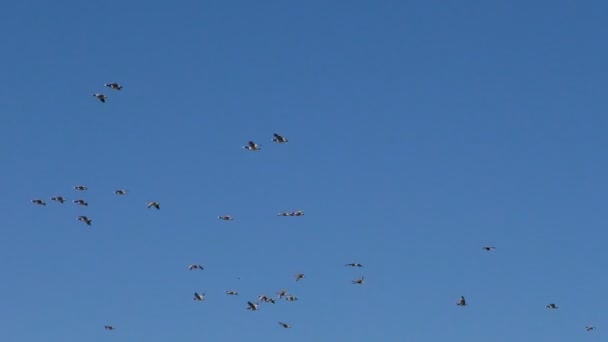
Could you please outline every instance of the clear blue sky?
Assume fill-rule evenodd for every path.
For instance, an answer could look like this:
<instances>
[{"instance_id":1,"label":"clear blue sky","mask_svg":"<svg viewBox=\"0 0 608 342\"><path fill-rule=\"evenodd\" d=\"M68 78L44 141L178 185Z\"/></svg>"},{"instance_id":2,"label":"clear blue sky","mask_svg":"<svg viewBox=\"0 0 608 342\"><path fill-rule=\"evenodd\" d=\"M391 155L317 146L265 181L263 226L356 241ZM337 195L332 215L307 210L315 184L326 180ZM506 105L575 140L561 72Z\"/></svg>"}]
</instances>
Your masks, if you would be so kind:
<instances>
[{"instance_id":1,"label":"clear blue sky","mask_svg":"<svg viewBox=\"0 0 608 342\"><path fill-rule=\"evenodd\" d=\"M605 339L608 333L606 257L607 130L606 77L608 4L604 1L180 1L31 1L4 1L0 5L0 100L1 222L0 340L7 342L88 341L450 341L580 341ZM300 301L263 305L258 312L245 311L246 301L287 287ZM277 212L302 208L304 217L276 217ZM262 145L262 151L252 153L241 148L251 139ZM270 142L274 131L290 139L283 146ZM192 301L194 291L208 293L205 302ZM91 228L76 220L79 214L93 218ZM105 105L90 95L98 91L109 96ZM145 208L150 199L161 202L161 211ZM120 92L102 86L115 81L125 86ZM86 208L70 203L81 196L91 204ZM454 305L462 294L470 303L465 309ZM206 270L188 272L189 263L201 263ZM62 205L49 200L57 194L70 200ZM46 208L30 203L33 197L47 200ZM366 283L360 287L349 282L364 274ZM118 187L130 190L124 198L112 194ZM79 183L90 187L85 194L71 189ZM230 223L215 218L224 213L236 217ZM351 261L364 264L359 270L342 266ZM491 254L480 249L485 244L498 247ZM239 297L225 296L224 290L239 290ZM307 278L295 283L293 276L301 271ZM291 323L292 329L282 329L276 321ZM594 333L584 331L589 323L598 327ZM545 309L547 303L557 303L559 310ZM116 331L104 331L105 324L115 325Z\"/></svg>"}]
</instances>

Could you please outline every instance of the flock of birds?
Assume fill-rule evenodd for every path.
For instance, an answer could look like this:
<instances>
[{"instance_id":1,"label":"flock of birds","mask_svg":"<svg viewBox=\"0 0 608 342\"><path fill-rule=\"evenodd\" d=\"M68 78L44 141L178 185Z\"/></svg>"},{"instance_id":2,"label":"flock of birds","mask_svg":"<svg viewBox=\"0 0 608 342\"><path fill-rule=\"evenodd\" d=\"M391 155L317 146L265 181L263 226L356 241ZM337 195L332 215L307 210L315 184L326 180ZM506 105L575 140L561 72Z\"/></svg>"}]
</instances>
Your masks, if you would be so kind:
<instances>
[{"instance_id":1,"label":"flock of birds","mask_svg":"<svg viewBox=\"0 0 608 342\"><path fill-rule=\"evenodd\" d=\"M264 295L258 295L256 301L251 300L247 301L246 309L252 311L259 311L261 303L266 303L275 304L277 300L297 301L298 297L289 293L287 289L283 289L276 293L276 297L271 297ZM295 217L304 215L303 210L299 209L295 211L284 211L277 214L277 216L290 216ZM243 148L249 151L261 151L261 145L250 140ZM289 141L287 138L277 133L273 133L272 141L278 144L283 144ZM86 215L77 216L77 220L82 222L89 226L92 225L93 220ZM206 297L206 293L194 292L193 301L204 301ZM123 88L120 84L113 82L104 84L108 88L119 91ZM150 201L146 203L147 208L154 208L160 211L160 202L156 201ZM101 93L94 93L93 96L103 103L105 103L108 96ZM67 200L64 196L54 196L49 200L63 204ZM204 270L203 266L199 264L191 264L187 267L190 271L197 270ZM76 199L71 201L80 206L89 206L88 202L83 199ZM36 205L46 206L48 204L44 200L39 198L31 200ZM365 276L358 278L351 281L352 284L360 285L364 284ZM127 195L128 191L124 189L116 189L113 194L120 196ZM464 296L461 296L456 305L463 307L468 305ZM75 185L73 189L80 192L88 190L88 187L84 185ZM226 221L233 221L234 217L227 215L221 215L216 218ZM343 266L355 268L364 267L359 263L348 263ZM231 296L239 296L238 291L232 290L226 290L225 294ZM290 324L278 320L277 324L283 328L291 328ZM294 276L296 282L305 278L305 273L299 273ZM484 246L482 249L489 252L497 250L495 246ZM550 303L545 306L551 310L555 310L559 307L554 303ZM105 325L104 329L112 331L116 329L113 325ZM595 325L586 326L586 331L591 331L595 330Z\"/></svg>"}]
</instances>

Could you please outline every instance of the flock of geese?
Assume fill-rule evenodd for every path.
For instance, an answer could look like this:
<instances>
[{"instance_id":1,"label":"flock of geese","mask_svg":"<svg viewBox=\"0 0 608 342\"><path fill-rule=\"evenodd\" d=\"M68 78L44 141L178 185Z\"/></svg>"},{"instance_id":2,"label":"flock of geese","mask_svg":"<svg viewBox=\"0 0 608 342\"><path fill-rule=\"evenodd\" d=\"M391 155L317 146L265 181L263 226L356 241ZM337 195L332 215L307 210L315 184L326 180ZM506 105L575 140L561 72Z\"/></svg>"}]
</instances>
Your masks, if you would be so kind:
<instances>
[{"instance_id":1,"label":"flock of geese","mask_svg":"<svg viewBox=\"0 0 608 342\"><path fill-rule=\"evenodd\" d=\"M297 301L298 297L290 293L285 288L276 293L275 297L264 295L257 296L257 300L248 300L245 310L256 311L260 310L261 303L267 303L274 304L279 300L284 300L290 302ZM304 211L300 209L293 211L283 211L278 213L277 216L290 217L297 217L304 216ZM261 151L261 145L250 140L243 148L249 151ZM281 144L287 143L289 141L286 137L274 132L272 140L274 143ZM85 215L80 215L75 219L82 222L88 226L92 226L93 219ZM202 292L194 292L192 300L202 302L206 297L206 293ZM90 206L88 201L82 198L78 198L71 201L76 205L86 207ZM160 210L160 201L147 201L146 205L148 209L153 208ZM52 196L49 200L62 204L68 201L64 196ZM108 96L102 93L94 93L93 96L103 103L106 103ZM203 272L204 268L201 264L191 264L187 267L189 271L199 270ZM120 84L113 82L104 84L107 87L119 91L123 88ZM86 192L89 188L85 185L76 185L72 189L80 193ZM38 198L30 200L32 203L42 206L46 206L47 202L43 199ZM118 189L113 192L118 196L127 196L128 190L124 189ZM364 275L359 278L351 281L352 284L360 285L364 285ZM227 215L221 215L216 218L226 221L233 221L234 217ZM359 268L364 266L359 263L346 263L344 267ZM306 278L304 273L299 273L294 276L296 283ZM281 321L277 321L279 326L286 329L292 327L291 324ZM231 296L237 296L240 294L235 290L226 290L225 294ZM104 330L115 331L116 327L112 325L104 325Z\"/></svg>"}]
</instances>

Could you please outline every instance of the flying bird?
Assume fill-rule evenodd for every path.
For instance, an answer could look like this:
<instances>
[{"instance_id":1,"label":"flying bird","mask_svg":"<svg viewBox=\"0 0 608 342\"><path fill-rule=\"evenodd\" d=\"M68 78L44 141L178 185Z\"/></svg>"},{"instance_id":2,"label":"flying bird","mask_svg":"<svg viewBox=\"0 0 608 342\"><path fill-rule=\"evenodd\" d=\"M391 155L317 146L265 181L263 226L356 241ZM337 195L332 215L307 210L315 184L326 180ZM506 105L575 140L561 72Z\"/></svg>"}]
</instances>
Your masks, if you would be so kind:
<instances>
[{"instance_id":1,"label":"flying bird","mask_svg":"<svg viewBox=\"0 0 608 342\"><path fill-rule=\"evenodd\" d=\"M200 301L204 300L205 298L205 293L200 294L196 292L195 291L193 300Z\"/></svg>"},{"instance_id":2,"label":"flying bird","mask_svg":"<svg viewBox=\"0 0 608 342\"><path fill-rule=\"evenodd\" d=\"M558 306L556 304L552 303L545 306L548 308L551 309L558 309Z\"/></svg>"},{"instance_id":3,"label":"flying bird","mask_svg":"<svg viewBox=\"0 0 608 342\"><path fill-rule=\"evenodd\" d=\"M190 266L188 267L191 272L193 270L196 269L204 270L203 266L196 264L190 264L192 265L188 265Z\"/></svg>"},{"instance_id":4,"label":"flying bird","mask_svg":"<svg viewBox=\"0 0 608 342\"><path fill-rule=\"evenodd\" d=\"M278 297L279 299L287 295L288 290L286 289L282 289L281 291L277 292Z\"/></svg>"},{"instance_id":5,"label":"flying bird","mask_svg":"<svg viewBox=\"0 0 608 342\"><path fill-rule=\"evenodd\" d=\"M273 142L280 143L284 143L288 142L288 139L276 133L274 133L274 138L272 140Z\"/></svg>"},{"instance_id":6,"label":"flying bird","mask_svg":"<svg viewBox=\"0 0 608 342\"><path fill-rule=\"evenodd\" d=\"M361 277L361 278L354 280L352 280L352 284L364 284L364 276Z\"/></svg>"},{"instance_id":7,"label":"flying bird","mask_svg":"<svg viewBox=\"0 0 608 342\"><path fill-rule=\"evenodd\" d=\"M109 325L105 325L104 327L106 330L110 330L111 331L117 329L113 326Z\"/></svg>"},{"instance_id":8,"label":"flying bird","mask_svg":"<svg viewBox=\"0 0 608 342\"><path fill-rule=\"evenodd\" d=\"M151 201L153 202L147 202L147 206L148 208L155 207L156 209L160 210L160 203L155 201Z\"/></svg>"},{"instance_id":9,"label":"flying bird","mask_svg":"<svg viewBox=\"0 0 608 342\"><path fill-rule=\"evenodd\" d=\"M107 98L107 96L103 94L98 93L95 93L91 95L95 97L98 99L103 103L105 103Z\"/></svg>"},{"instance_id":10,"label":"flying bird","mask_svg":"<svg viewBox=\"0 0 608 342\"><path fill-rule=\"evenodd\" d=\"M56 197L51 197L51 198L52 201L56 201L62 203L66 202L65 201L65 198L61 197L62 196L58 196Z\"/></svg>"},{"instance_id":11,"label":"flying bird","mask_svg":"<svg viewBox=\"0 0 608 342\"><path fill-rule=\"evenodd\" d=\"M302 273L297 274L295 276L295 280L298 281L304 278L306 276Z\"/></svg>"},{"instance_id":12,"label":"flying bird","mask_svg":"<svg viewBox=\"0 0 608 342\"><path fill-rule=\"evenodd\" d=\"M92 219L91 219L86 216L78 216L77 220L81 221L85 223L90 226L92 222Z\"/></svg>"},{"instance_id":13,"label":"flying bird","mask_svg":"<svg viewBox=\"0 0 608 342\"><path fill-rule=\"evenodd\" d=\"M249 140L248 145L242 147L245 149L252 151L256 151L261 150L261 149L260 145L257 144L252 141L250 141Z\"/></svg>"},{"instance_id":14,"label":"flying bird","mask_svg":"<svg viewBox=\"0 0 608 342\"><path fill-rule=\"evenodd\" d=\"M234 220L234 218L228 215L224 215L226 216L218 216L218 220L219 219L227 221Z\"/></svg>"},{"instance_id":15,"label":"flying bird","mask_svg":"<svg viewBox=\"0 0 608 342\"><path fill-rule=\"evenodd\" d=\"M38 205L42 205L45 206L46 204L46 202L44 200L40 199L35 199L31 200L31 202Z\"/></svg>"},{"instance_id":16,"label":"flying bird","mask_svg":"<svg viewBox=\"0 0 608 342\"><path fill-rule=\"evenodd\" d=\"M305 213L301 210L297 210L296 212L293 212L289 215L292 216L303 216L304 214Z\"/></svg>"},{"instance_id":17,"label":"flying bird","mask_svg":"<svg viewBox=\"0 0 608 342\"><path fill-rule=\"evenodd\" d=\"M345 264L345 266L356 267L363 267L363 265L358 263L348 263L350 264Z\"/></svg>"},{"instance_id":18,"label":"flying bird","mask_svg":"<svg viewBox=\"0 0 608 342\"><path fill-rule=\"evenodd\" d=\"M114 193L114 194L119 195L125 195L127 194L127 190L121 189L117 189L119 190L115 190Z\"/></svg>"},{"instance_id":19,"label":"flying bird","mask_svg":"<svg viewBox=\"0 0 608 342\"><path fill-rule=\"evenodd\" d=\"M291 326L289 324L281 322L278 322L278 324L282 326L284 328L290 328Z\"/></svg>"},{"instance_id":20,"label":"flying bird","mask_svg":"<svg viewBox=\"0 0 608 342\"><path fill-rule=\"evenodd\" d=\"M595 330L595 326L586 326L586 331L588 332L594 330Z\"/></svg>"},{"instance_id":21,"label":"flying bird","mask_svg":"<svg viewBox=\"0 0 608 342\"><path fill-rule=\"evenodd\" d=\"M74 186L74 189L78 191L83 191L88 190L88 187L83 185L76 185L78 186Z\"/></svg>"},{"instance_id":22,"label":"flying bird","mask_svg":"<svg viewBox=\"0 0 608 342\"><path fill-rule=\"evenodd\" d=\"M84 206L88 206L88 204L85 200L79 199L77 200L73 200L73 203Z\"/></svg>"},{"instance_id":23,"label":"flying bird","mask_svg":"<svg viewBox=\"0 0 608 342\"><path fill-rule=\"evenodd\" d=\"M103 85L105 86L115 90L119 90L119 92L122 88L122 86L115 82L111 82L113 83L107 83Z\"/></svg>"},{"instance_id":24,"label":"flying bird","mask_svg":"<svg viewBox=\"0 0 608 342\"><path fill-rule=\"evenodd\" d=\"M487 251L492 251L496 249L496 247L490 246L486 246L482 248Z\"/></svg>"},{"instance_id":25,"label":"flying bird","mask_svg":"<svg viewBox=\"0 0 608 342\"><path fill-rule=\"evenodd\" d=\"M457 303L455 303L459 306L467 306L466 301L464 296L461 296L461 297Z\"/></svg>"},{"instance_id":26,"label":"flying bird","mask_svg":"<svg viewBox=\"0 0 608 342\"><path fill-rule=\"evenodd\" d=\"M288 301L296 301L299 299L294 295L289 295L284 298Z\"/></svg>"},{"instance_id":27,"label":"flying bird","mask_svg":"<svg viewBox=\"0 0 608 342\"><path fill-rule=\"evenodd\" d=\"M228 295L238 295L238 292L236 291L226 291L224 292Z\"/></svg>"},{"instance_id":28,"label":"flying bird","mask_svg":"<svg viewBox=\"0 0 608 342\"><path fill-rule=\"evenodd\" d=\"M248 305L247 310L255 311L259 310L259 304L257 303L253 303L250 301L247 302Z\"/></svg>"}]
</instances>

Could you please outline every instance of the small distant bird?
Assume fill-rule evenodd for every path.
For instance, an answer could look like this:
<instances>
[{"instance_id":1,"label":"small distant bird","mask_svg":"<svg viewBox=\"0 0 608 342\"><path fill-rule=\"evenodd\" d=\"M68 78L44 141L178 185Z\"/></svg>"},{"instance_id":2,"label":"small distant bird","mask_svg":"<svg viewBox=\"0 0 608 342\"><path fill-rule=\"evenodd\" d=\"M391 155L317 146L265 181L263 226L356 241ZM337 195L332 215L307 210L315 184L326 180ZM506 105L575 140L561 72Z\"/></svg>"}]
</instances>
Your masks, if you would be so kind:
<instances>
[{"instance_id":1,"label":"small distant bird","mask_svg":"<svg viewBox=\"0 0 608 342\"><path fill-rule=\"evenodd\" d=\"M261 149L260 145L257 144L252 141L250 141L249 140L248 145L242 147L245 149L252 151L256 151L261 150Z\"/></svg>"},{"instance_id":2,"label":"small distant bird","mask_svg":"<svg viewBox=\"0 0 608 342\"><path fill-rule=\"evenodd\" d=\"M461 297L457 303L455 303L459 306L467 306L466 301L464 296L461 296Z\"/></svg>"},{"instance_id":3,"label":"small distant bird","mask_svg":"<svg viewBox=\"0 0 608 342\"><path fill-rule=\"evenodd\" d=\"M552 303L545 306L548 308L551 309L558 309L558 306L556 304Z\"/></svg>"},{"instance_id":4,"label":"small distant bird","mask_svg":"<svg viewBox=\"0 0 608 342\"><path fill-rule=\"evenodd\" d=\"M86 216L78 216L77 220L81 221L85 223L90 226L92 222L92 219L91 219Z\"/></svg>"},{"instance_id":5,"label":"small distant bird","mask_svg":"<svg viewBox=\"0 0 608 342\"><path fill-rule=\"evenodd\" d=\"M304 278L306 276L302 273L297 274L295 276L295 280L298 281Z\"/></svg>"},{"instance_id":6,"label":"small distant bird","mask_svg":"<svg viewBox=\"0 0 608 342\"><path fill-rule=\"evenodd\" d=\"M248 305L247 310L255 311L259 310L259 304L257 303L253 303L249 301L247 303Z\"/></svg>"},{"instance_id":7,"label":"small distant bird","mask_svg":"<svg viewBox=\"0 0 608 342\"><path fill-rule=\"evenodd\" d=\"M84 206L88 206L88 204L85 200L79 199L77 200L73 200L73 203Z\"/></svg>"},{"instance_id":8,"label":"small distant bird","mask_svg":"<svg viewBox=\"0 0 608 342\"><path fill-rule=\"evenodd\" d=\"M155 201L151 201L153 202L147 202L147 206L148 208L155 207L156 209L160 210L160 203Z\"/></svg>"},{"instance_id":9,"label":"small distant bird","mask_svg":"<svg viewBox=\"0 0 608 342\"><path fill-rule=\"evenodd\" d=\"M111 330L110 331L117 329L116 328L110 325L106 325L103 327L107 330Z\"/></svg>"},{"instance_id":10,"label":"small distant bird","mask_svg":"<svg viewBox=\"0 0 608 342\"><path fill-rule=\"evenodd\" d=\"M31 202L38 205L42 205L45 206L46 204L46 202L44 200L40 199L35 199L31 200Z\"/></svg>"},{"instance_id":11,"label":"small distant bird","mask_svg":"<svg viewBox=\"0 0 608 342\"><path fill-rule=\"evenodd\" d=\"M269 298L270 297L268 297L265 295L260 295L256 298L258 298L258 301L263 302L267 302Z\"/></svg>"},{"instance_id":12,"label":"small distant bird","mask_svg":"<svg viewBox=\"0 0 608 342\"><path fill-rule=\"evenodd\" d=\"M487 251L492 251L496 249L496 247L490 246L486 246L482 248Z\"/></svg>"},{"instance_id":13,"label":"small distant bird","mask_svg":"<svg viewBox=\"0 0 608 342\"><path fill-rule=\"evenodd\" d=\"M594 330L595 330L595 326L586 326L586 331L588 332Z\"/></svg>"},{"instance_id":14,"label":"small distant bird","mask_svg":"<svg viewBox=\"0 0 608 342\"><path fill-rule=\"evenodd\" d=\"M279 299L282 298L287 295L287 291L289 290L285 289L282 289L281 291L277 292L278 297Z\"/></svg>"},{"instance_id":15,"label":"small distant bird","mask_svg":"<svg viewBox=\"0 0 608 342\"><path fill-rule=\"evenodd\" d=\"M117 189L119 190L115 190L114 193L114 194L119 195L125 195L127 194L127 190L121 189Z\"/></svg>"},{"instance_id":16,"label":"small distant bird","mask_svg":"<svg viewBox=\"0 0 608 342\"><path fill-rule=\"evenodd\" d=\"M276 133L274 133L274 138L272 140L273 142L280 143L284 143L288 142L288 139Z\"/></svg>"},{"instance_id":17,"label":"small distant bird","mask_svg":"<svg viewBox=\"0 0 608 342\"><path fill-rule=\"evenodd\" d=\"M56 201L62 203L66 202L65 201L65 198L61 197L62 196L59 196L55 197L51 197L51 200Z\"/></svg>"},{"instance_id":18,"label":"small distant bird","mask_svg":"<svg viewBox=\"0 0 608 342\"><path fill-rule=\"evenodd\" d=\"M363 267L363 265L358 263L348 263L350 264L345 264L345 266L356 267Z\"/></svg>"},{"instance_id":19,"label":"small distant bird","mask_svg":"<svg viewBox=\"0 0 608 342\"><path fill-rule=\"evenodd\" d=\"M275 299L271 298L269 298L265 301L268 303L275 304L275 302L276 304Z\"/></svg>"},{"instance_id":20,"label":"small distant bird","mask_svg":"<svg viewBox=\"0 0 608 342\"><path fill-rule=\"evenodd\" d=\"M285 297L286 300L291 301L296 301L299 299L294 295L289 295Z\"/></svg>"},{"instance_id":21,"label":"small distant bird","mask_svg":"<svg viewBox=\"0 0 608 342\"><path fill-rule=\"evenodd\" d=\"M83 191L88 190L87 186L81 185L76 185L78 186L74 186L74 189L79 191Z\"/></svg>"},{"instance_id":22,"label":"small distant bird","mask_svg":"<svg viewBox=\"0 0 608 342\"><path fill-rule=\"evenodd\" d=\"M364 276L361 277L361 278L354 280L351 281L353 285L354 284L364 284Z\"/></svg>"},{"instance_id":23,"label":"small distant bird","mask_svg":"<svg viewBox=\"0 0 608 342\"><path fill-rule=\"evenodd\" d=\"M228 215L224 215L226 216L218 216L218 219L225 220L225 221L234 220L234 218Z\"/></svg>"},{"instance_id":24,"label":"small distant bird","mask_svg":"<svg viewBox=\"0 0 608 342\"><path fill-rule=\"evenodd\" d=\"M119 92L122 88L122 86L117 83L113 82L111 83L107 83L103 85L105 86L115 90L119 90Z\"/></svg>"},{"instance_id":25,"label":"small distant bird","mask_svg":"<svg viewBox=\"0 0 608 342\"><path fill-rule=\"evenodd\" d=\"M282 326L284 328L290 328L291 326L289 324L281 322L278 322L278 324Z\"/></svg>"},{"instance_id":26,"label":"small distant bird","mask_svg":"<svg viewBox=\"0 0 608 342\"><path fill-rule=\"evenodd\" d=\"M293 212L289 215L291 216L303 216L304 214L305 213L301 210L297 210L299 211Z\"/></svg>"},{"instance_id":27,"label":"small distant bird","mask_svg":"<svg viewBox=\"0 0 608 342\"><path fill-rule=\"evenodd\" d=\"M98 99L103 103L105 103L107 98L107 96L103 94L98 93L95 93L91 95L95 97Z\"/></svg>"},{"instance_id":28,"label":"small distant bird","mask_svg":"<svg viewBox=\"0 0 608 342\"><path fill-rule=\"evenodd\" d=\"M290 212L280 212L282 213L278 213L277 216L290 216Z\"/></svg>"},{"instance_id":29,"label":"small distant bird","mask_svg":"<svg viewBox=\"0 0 608 342\"><path fill-rule=\"evenodd\" d=\"M204 270L203 266L196 264L190 264L192 265L188 265L190 266L188 267L191 272L193 270L196 269Z\"/></svg>"},{"instance_id":30,"label":"small distant bird","mask_svg":"<svg viewBox=\"0 0 608 342\"><path fill-rule=\"evenodd\" d=\"M195 291L193 300L201 301L205 299L205 293L200 294L196 292Z\"/></svg>"},{"instance_id":31,"label":"small distant bird","mask_svg":"<svg viewBox=\"0 0 608 342\"><path fill-rule=\"evenodd\" d=\"M238 292L236 291L226 291L224 292L228 295L238 295Z\"/></svg>"}]
</instances>

